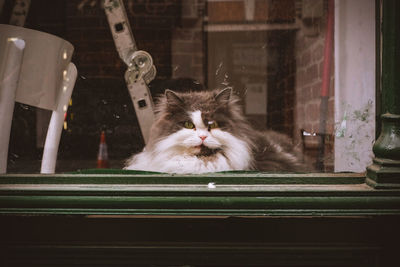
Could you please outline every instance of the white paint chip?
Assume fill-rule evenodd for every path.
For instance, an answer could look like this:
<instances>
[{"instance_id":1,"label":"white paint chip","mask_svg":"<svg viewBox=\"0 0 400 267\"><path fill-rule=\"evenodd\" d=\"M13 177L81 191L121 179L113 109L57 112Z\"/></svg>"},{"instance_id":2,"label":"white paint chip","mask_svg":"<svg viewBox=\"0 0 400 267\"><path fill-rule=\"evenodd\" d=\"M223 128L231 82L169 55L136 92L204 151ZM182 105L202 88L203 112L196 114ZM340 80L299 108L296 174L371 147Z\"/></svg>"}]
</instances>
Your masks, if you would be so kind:
<instances>
[{"instance_id":1,"label":"white paint chip","mask_svg":"<svg viewBox=\"0 0 400 267\"><path fill-rule=\"evenodd\" d=\"M208 188L211 189L215 189L216 187L215 183L214 182L210 182L209 184L208 182Z\"/></svg>"}]
</instances>

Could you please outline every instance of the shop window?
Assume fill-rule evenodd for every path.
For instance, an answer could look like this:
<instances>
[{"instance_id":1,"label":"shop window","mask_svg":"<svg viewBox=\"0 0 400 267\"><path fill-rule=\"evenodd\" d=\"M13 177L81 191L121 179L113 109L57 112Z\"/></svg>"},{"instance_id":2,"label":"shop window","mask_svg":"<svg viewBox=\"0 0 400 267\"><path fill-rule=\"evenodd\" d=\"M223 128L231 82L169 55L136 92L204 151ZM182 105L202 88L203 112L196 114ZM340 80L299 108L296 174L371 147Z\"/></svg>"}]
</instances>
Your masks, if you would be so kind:
<instances>
[{"instance_id":1,"label":"shop window","mask_svg":"<svg viewBox=\"0 0 400 267\"><path fill-rule=\"evenodd\" d=\"M125 5L137 47L148 52L152 57L158 74L148 85L154 100L167 89L178 91L210 89L232 87L236 95L240 98L244 113L256 130L270 129L289 136L297 147L303 151L313 172L363 172L372 162L372 144L375 139L375 1L336 1L334 9L330 9L327 0L287 0L283 1L253 0L136 1L130 0ZM75 0L54 2L32 1L24 26L53 34L71 42L75 48L72 60L77 66L78 76L69 106L60 143L56 171L61 173L96 168L101 132L105 133L108 152L108 167L120 170L129 156L143 150L144 140L124 78L125 64L118 56L101 2ZM7 168L9 173L38 173L50 113L24 104L17 103L14 112ZM5 1L1 18L3 23L9 23L13 1ZM117 31L125 30L122 24L115 27ZM145 100L140 100L141 108L147 105Z\"/></svg>"}]
</instances>

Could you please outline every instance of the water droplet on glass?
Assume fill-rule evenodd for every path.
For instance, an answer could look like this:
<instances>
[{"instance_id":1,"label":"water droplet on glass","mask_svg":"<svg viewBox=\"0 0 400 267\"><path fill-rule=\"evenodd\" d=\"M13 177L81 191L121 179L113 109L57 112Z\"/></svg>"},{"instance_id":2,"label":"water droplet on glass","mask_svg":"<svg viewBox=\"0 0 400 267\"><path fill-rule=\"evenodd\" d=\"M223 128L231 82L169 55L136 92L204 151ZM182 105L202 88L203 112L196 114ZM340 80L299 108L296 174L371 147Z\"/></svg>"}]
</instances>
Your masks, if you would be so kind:
<instances>
[{"instance_id":1,"label":"water droplet on glass","mask_svg":"<svg viewBox=\"0 0 400 267\"><path fill-rule=\"evenodd\" d=\"M29 110L29 106L28 105L20 104L20 107L25 110Z\"/></svg>"},{"instance_id":2,"label":"water droplet on glass","mask_svg":"<svg viewBox=\"0 0 400 267\"><path fill-rule=\"evenodd\" d=\"M219 73L223 65L223 62L220 62L219 66L217 68L215 75L217 76Z\"/></svg>"},{"instance_id":3,"label":"water droplet on glass","mask_svg":"<svg viewBox=\"0 0 400 267\"><path fill-rule=\"evenodd\" d=\"M229 80L228 82L229 77L227 73L226 73L224 77L224 82L223 80L222 85L228 86L229 84Z\"/></svg>"}]
</instances>

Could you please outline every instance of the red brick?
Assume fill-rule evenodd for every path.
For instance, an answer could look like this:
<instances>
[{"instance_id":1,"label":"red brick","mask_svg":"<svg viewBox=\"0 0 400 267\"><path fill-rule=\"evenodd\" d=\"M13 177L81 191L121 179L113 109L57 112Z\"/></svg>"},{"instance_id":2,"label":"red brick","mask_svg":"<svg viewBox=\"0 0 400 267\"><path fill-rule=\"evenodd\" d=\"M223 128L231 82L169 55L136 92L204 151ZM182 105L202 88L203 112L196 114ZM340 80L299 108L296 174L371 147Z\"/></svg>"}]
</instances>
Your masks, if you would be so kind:
<instances>
[{"instance_id":1,"label":"red brick","mask_svg":"<svg viewBox=\"0 0 400 267\"><path fill-rule=\"evenodd\" d=\"M244 5L242 1L226 1L222 2L208 2L208 13L209 21L212 22L227 22L240 21L244 21Z\"/></svg>"},{"instance_id":2,"label":"red brick","mask_svg":"<svg viewBox=\"0 0 400 267\"><path fill-rule=\"evenodd\" d=\"M193 40L196 41L201 41L201 43L204 39L204 35L206 35L201 31L198 31L194 32Z\"/></svg>"},{"instance_id":3,"label":"red brick","mask_svg":"<svg viewBox=\"0 0 400 267\"><path fill-rule=\"evenodd\" d=\"M177 40L181 40L190 41L194 39L194 32L192 30L180 29L175 29L173 36L174 39Z\"/></svg>"},{"instance_id":4,"label":"red brick","mask_svg":"<svg viewBox=\"0 0 400 267\"><path fill-rule=\"evenodd\" d=\"M306 51L302 56L301 59L300 66L303 67L309 66L311 62L311 55L310 51Z\"/></svg>"},{"instance_id":5,"label":"red brick","mask_svg":"<svg viewBox=\"0 0 400 267\"><path fill-rule=\"evenodd\" d=\"M103 22L103 19L102 18L94 17L70 17L67 19L66 26L69 30L74 29L82 29L82 27L83 25L85 29L90 28L105 28L102 22ZM108 28L108 23L107 26Z\"/></svg>"},{"instance_id":6,"label":"red brick","mask_svg":"<svg viewBox=\"0 0 400 267\"><path fill-rule=\"evenodd\" d=\"M184 54L191 54L196 51L196 47L198 49L198 48L195 43L191 42L179 41L174 43L174 51L175 53Z\"/></svg>"},{"instance_id":7,"label":"red brick","mask_svg":"<svg viewBox=\"0 0 400 267\"><path fill-rule=\"evenodd\" d=\"M324 63L324 60L322 60L322 61L318 63L318 73L321 78L323 74Z\"/></svg>"},{"instance_id":8,"label":"red brick","mask_svg":"<svg viewBox=\"0 0 400 267\"><path fill-rule=\"evenodd\" d=\"M322 85L322 82L318 82L312 86L311 97L313 99L319 98L320 96L321 89Z\"/></svg>"},{"instance_id":9,"label":"red brick","mask_svg":"<svg viewBox=\"0 0 400 267\"><path fill-rule=\"evenodd\" d=\"M84 34L84 38L87 39L91 39L89 40L94 41L98 40L101 41L107 39L111 39L112 37L110 30L107 28L99 28L93 29L89 28L85 30Z\"/></svg>"},{"instance_id":10,"label":"red brick","mask_svg":"<svg viewBox=\"0 0 400 267\"><path fill-rule=\"evenodd\" d=\"M305 45L305 40L304 36L301 35L301 32L298 32L296 37L295 44L297 53L295 54L299 55L306 49L308 48Z\"/></svg>"},{"instance_id":11,"label":"red brick","mask_svg":"<svg viewBox=\"0 0 400 267\"><path fill-rule=\"evenodd\" d=\"M300 105L302 106L298 106L296 110L296 114L298 122L299 123L304 123L306 119L305 118L305 109L304 105Z\"/></svg>"},{"instance_id":12,"label":"red brick","mask_svg":"<svg viewBox=\"0 0 400 267\"><path fill-rule=\"evenodd\" d=\"M305 75L305 71L303 70L299 70L296 75L297 79L296 83L297 81L296 87L299 88L303 88L306 83Z\"/></svg>"},{"instance_id":13,"label":"red brick","mask_svg":"<svg viewBox=\"0 0 400 267\"><path fill-rule=\"evenodd\" d=\"M313 49L312 56L312 61L316 62L317 61L323 60L324 48L325 47L321 44L317 44L315 48Z\"/></svg>"},{"instance_id":14,"label":"red brick","mask_svg":"<svg viewBox=\"0 0 400 267\"><path fill-rule=\"evenodd\" d=\"M268 10L269 6L268 4L268 0L258 0L257 2L256 0L254 19L257 21L266 21L268 18Z\"/></svg>"},{"instance_id":15,"label":"red brick","mask_svg":"<svg viewBox=\"0 0 400 267\"><path fill-rule=\"evenodd\" d=\"M317 80L319 78L318 71L318 66L315 64L314 64L310 66L306 69L306 76L305 80L306 84L310 84Z\"/></svg>"},{"instance_id":16,"label":"red brick","mask_svg":"<svg viewBox=\"0 0 400 267\"><path fill-rule=\"evenodd\" d=\"M204 62L204 58L203 54L197 54L199 55L195 55L193 58L193 64L195 65L199 65L203 66Z\"/></svg>"},{"instance_id":17,"label":"red brick","mask_svg":"<svg viewBox=\"0 0 400 267\"><path fill-rule=\"evenodd\" d=\"M136 41L144 40L149 41L160 41L167 40L171 39L171 31L168 29L162 29L152 30L140 28L134 28L132 29L134 37Z\"/></svg>"},{"instance_id":18,"label":"red brick","mask_svg":"<svg viewBox=\"0 0 400 267\"><path fill-rule=\"evenodd\" d=\"M295 1L293 0L268 0L268 21L275 22L286 22L293 21L295 18Z\"/></svg>"},{"instance_id":19,"label":"red brick","mask_svg":"<svg viewBox=\"0 0 400 267\"><path fill-rule=\"evenodd\" d=\"M306 107L306 117L307 121L314 122L318 121L320 113L319 106L319 101L318 103L314 102L310 102Z\"/></svg>"}]
</instances>

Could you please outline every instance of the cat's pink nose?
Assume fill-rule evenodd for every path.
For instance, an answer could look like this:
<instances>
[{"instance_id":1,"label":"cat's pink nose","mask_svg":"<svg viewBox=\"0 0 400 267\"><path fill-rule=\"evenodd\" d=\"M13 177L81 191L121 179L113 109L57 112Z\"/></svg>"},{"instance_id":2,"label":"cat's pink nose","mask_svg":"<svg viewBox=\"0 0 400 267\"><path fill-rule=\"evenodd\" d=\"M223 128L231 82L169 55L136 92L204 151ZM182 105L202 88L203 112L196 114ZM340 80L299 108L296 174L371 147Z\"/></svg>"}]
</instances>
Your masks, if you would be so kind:
<instances>
[{"instance_id":1,"label":"cat's pink nose","mask_svg":"<svg viewBox=\"0 0 400 267\"><path fill-rule=\"evenodd\" d=\"M208 137L204 135L202 135L198 137L203 141Z\"/></svg>"}]
</instances>

